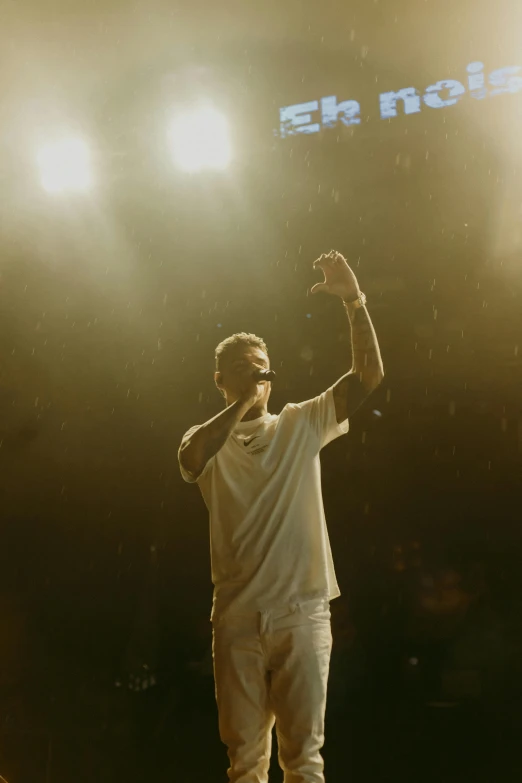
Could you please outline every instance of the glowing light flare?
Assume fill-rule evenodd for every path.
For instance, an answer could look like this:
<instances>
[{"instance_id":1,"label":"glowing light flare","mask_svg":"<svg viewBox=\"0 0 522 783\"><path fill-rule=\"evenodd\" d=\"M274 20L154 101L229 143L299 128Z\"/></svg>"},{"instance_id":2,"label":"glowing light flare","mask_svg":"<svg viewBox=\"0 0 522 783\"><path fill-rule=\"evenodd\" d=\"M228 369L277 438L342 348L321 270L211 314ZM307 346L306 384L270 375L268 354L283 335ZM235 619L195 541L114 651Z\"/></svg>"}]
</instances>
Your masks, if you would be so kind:
<instances>
[{"instance_id":1,"label":"glowing light flare","mask_svg":"<svg viewBox=\"0 0 522 783\"><path fill-rule=\"evenodd\" d=\"M169 140L174 160L178 167L188 172L210 169L222 170L228 166L232 156L229 129L228 124L224 116L211 107L202 107L182 114L173 121L169 130Z\"/></svg>"},{"instance_id":2,"label":"glowing light flare","mask_svg":"<svg viewBox=\"0 0 522 783\"><path fill-rule=\"evenodd\" d=\"M47 192L52 193L67 191L83 191L88 189L92 184L90 157L89 149L81 139L69 138L42 147L38 154L37 158L40 169L42 185Z\"/></svg>"}]
</instances>

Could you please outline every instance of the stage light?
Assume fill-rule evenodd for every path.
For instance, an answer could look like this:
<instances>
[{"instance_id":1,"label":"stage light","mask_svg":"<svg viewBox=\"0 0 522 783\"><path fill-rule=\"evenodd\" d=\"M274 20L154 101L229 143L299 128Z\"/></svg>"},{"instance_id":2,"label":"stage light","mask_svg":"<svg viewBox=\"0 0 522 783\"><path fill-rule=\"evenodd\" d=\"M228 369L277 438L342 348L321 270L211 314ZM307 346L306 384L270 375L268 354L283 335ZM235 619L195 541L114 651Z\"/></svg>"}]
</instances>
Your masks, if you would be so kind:
<instances>
[{"instance_id":1,"label":"stage light","mask_svg":"<svg viewBox=\"0 0 522 783\"><path fill-rule=\"evenodd\" d=\"M211 107L202 107L181 115L174 120L169 130L169 139L173 156L176 163L180 168L188 172L206 169L225 169L231 161L231 149L228 123L222 115Z\"/></svg>"},{"instance_id":2,"label":"stage light","mask_svg":"<svg viewBox=\"0 0 522 783\"><path fill-rule=\"evenodd\" d=\"M47 192L82 191L88 189L91 184L90 157L87 145L79 139L70 138L47 145L41 149L38 155L38 163L40 168L42 185Z\"/></svg>"}]
</instances>

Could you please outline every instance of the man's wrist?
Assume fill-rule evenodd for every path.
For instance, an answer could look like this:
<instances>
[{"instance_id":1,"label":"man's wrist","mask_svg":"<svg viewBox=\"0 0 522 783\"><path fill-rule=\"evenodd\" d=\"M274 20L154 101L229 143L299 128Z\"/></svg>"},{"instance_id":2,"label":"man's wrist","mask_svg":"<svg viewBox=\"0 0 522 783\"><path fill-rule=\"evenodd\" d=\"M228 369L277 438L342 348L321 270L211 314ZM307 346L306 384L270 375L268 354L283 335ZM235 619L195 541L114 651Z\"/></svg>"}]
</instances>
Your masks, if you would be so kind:
<instances>
[{"instance_id":1,"label":"man's wrist","mask_svg":"<svg viewBox=\"0 0 522 783\"><path fill-rule=\"evenodd\" d=\"M366 302L366 295L362 291L358 290L357 295L348 299L343 298L343 304L348 305L354 304L357 308L363 306Z\"/></svg>"},{"instance_id":2,"label":"man's wrist","mask_svg":"<svg viewBox=\"0 0 522 783\"><path fill-rule=\"evenodd\" d=\"M365 306L367 301L364 293L359 292L359 296L355 299L350 301L343 299L343 304L350 318L354 317L357 310Z\"/></svg>"}]
</instances>

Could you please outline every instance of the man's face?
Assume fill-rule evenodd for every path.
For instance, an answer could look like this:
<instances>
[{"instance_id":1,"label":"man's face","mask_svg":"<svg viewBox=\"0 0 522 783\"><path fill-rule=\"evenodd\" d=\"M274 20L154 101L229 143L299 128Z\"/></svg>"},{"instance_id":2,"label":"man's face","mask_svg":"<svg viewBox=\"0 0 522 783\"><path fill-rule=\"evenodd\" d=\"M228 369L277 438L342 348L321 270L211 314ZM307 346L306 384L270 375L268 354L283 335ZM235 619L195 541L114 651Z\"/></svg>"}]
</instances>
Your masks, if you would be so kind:
<instances>
[{"instance_id":1,"label":"man's face","mask_svg":"<svg viewBox=\"0 0 522 783\"><path fill-rule=\"evenodd\" d=\"M218 388L224 391L228 406L236 401L241 395L244 385L245 379L251 377L255 369L270 369L269 357L261 349L254 346L244 346L240 345L228 354L222 364L220 371L215 373L215 381ZM267 404L271 390L271 383L265 383L265 392L259 403L260 407Z\"/></svg>"}]
</instances>

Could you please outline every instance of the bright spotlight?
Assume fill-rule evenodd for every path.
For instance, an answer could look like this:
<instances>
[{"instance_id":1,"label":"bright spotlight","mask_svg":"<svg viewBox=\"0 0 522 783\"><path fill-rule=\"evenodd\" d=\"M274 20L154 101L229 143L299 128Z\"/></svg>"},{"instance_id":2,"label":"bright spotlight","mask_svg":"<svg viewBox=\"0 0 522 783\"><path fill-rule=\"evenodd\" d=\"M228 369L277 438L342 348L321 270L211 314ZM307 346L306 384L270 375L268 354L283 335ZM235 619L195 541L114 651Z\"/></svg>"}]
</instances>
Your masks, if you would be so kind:
<instances>
[{"instance_id":1,"label":"bright spotlight","mask_svg":"<svg viewBox=\"0 0 522 783\"><path fill-rule=\"evenodd\" d=\"M38 161L40 168L42 185L47 192L59 192L67 190L79 191L85 190L91 185L90 162L89 151L86 144L80 140L72 138L50 144L41 149L38 155Z\"/></svg>"},{"instance_id":2,"label":"bright spotlight","mask_svg":"<svg viewBox=\"0 0 522 783\"><path fill-rule=\"evenodd\" d=\"M176 163L180 168L186 171L196 171L204 169L225 169L231 161L231 151L228 124L225 118L214 109L207 107L197 109L183 114L174 120L170 129L169 135L173 156Z\"/></svg>"}]
</instances>

